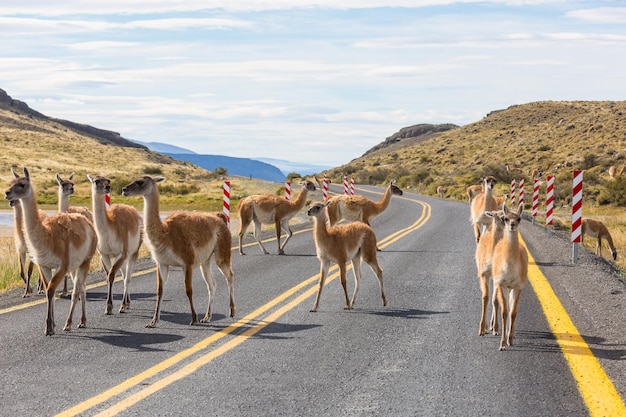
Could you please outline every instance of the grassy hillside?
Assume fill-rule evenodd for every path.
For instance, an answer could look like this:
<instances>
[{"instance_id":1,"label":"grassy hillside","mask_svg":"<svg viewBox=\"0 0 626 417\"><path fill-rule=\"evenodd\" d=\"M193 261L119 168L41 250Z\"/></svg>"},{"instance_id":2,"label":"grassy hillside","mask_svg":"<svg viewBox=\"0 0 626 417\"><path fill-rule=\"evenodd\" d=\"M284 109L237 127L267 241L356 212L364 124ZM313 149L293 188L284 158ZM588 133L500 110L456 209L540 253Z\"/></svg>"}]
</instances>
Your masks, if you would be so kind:
<instances>
[{"instance_id":1,"label":"grassy hillside","mask_svg":"<svg viewBox=\"0 0 626 417\"><path fill-rule=\"evenodd\" d=\"M480 183L480 178L486 175L493 175L500 181L499 190L504 193L508 190L511 177L506 171L505 164L523 169L524 178L529 179L532 168L542 168L545 174L556 175L560 199L567 199L564 190L571 187L573 169L585 169L586 197L601 203L611 203L597 186L605 186L611 180L606 171L613 164L618 168L626 163L626 101L597 102L575 101L571 102L539 102L513 106L501 111L493 111L480 121L437 134L411 145L411 139L405 139L356 159L331 171L332 177L337 181L344 172L354 176L359 182L380 183L396 178L401 186L434 196L438 185L446 185L449 197L463 199L466 186Z\"/></svg>"},{"instance_id":2,"label":"grassy hillside","mask_svg":"<svg viewBox=\"0 0 626 417\"><path fill-rule=\"evenodd\" d=\"M42 208L53 209L57 203L57 184L55 178L57 172L64 178L75 172L76 191L70 200L73 205L91 206L90 184L86 178L87 174L102 174L112 179L113 187L112 198L114 202L122 202L140 207L144 204L140 199L126 199L120 195L122 187L140 175L161 175L167 177L161 188L163 211L182 208L206 210L222 210L222 191L223 179L190 163L177 161L169 157L144 149L123 147L103 144L92 138L76 132L54 121L42 120L0 108L0 175L6 187L12 178L10 171L12 167L20 173L24 165L29 168ZM235 204L239 196L254 193L259 189L266 193L279 187L275 184L242 179L232 183L231 194Z\"/></svg>"},{"instance_id":3,"label":"grassy hillside","mask_svg":"<svg viewBox=\"0 0 626 417\"><path fill-rule=\"evenodd\" d=\"M626 265L623 249L626 245L626 174L612 178L608 174L609 166L615 166L618 170L626 164L626 101L579 101L557 102L546 101L512 106L504 110L493 111L477 122L426 137L406 138L389 144L326 173L335 181L340 181L343 173L353 176L358 183L381 184L397 178L399 186L416 192L435 196L438 185L446 186L446 198L466 200L465 190L469 185L478 184L483 176L492 175L498 178L495 195L510 193L510 179L524 177L526 207L529 211L532 195L531 169L541 168L545 174L540 186L541 210L545 207L545 175L555 175L556 228L570 229L573 170L584 170L583 216L595 218L604 222L610 230L619 254L617 264L623 271ZM505 167L507 163L512 167L521 168L522 172L508 173ZM592 251L596 243L588 238L584 244ZM603 249L603 255L608 258L608 249Z\"/></svg>"}]
</instances>

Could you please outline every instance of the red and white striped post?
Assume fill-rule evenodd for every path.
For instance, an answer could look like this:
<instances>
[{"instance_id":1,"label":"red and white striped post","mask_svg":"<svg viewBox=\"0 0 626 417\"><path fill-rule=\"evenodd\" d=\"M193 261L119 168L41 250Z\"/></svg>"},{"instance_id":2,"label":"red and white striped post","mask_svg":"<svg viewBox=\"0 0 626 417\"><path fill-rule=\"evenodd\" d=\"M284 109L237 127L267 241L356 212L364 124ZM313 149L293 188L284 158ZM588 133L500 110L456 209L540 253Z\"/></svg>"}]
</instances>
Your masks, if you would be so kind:
<instances>
[{"instance_id":1,"label":"red and white striped post","mask_svg":"<svg viewBox=\"0 0 626 417\"><path fill-rule=\"evenodd\" d=\"M354 195L355 193L355 181L353 176L351 179L350 191L350 195Z\"/></svg>"},{"instance_id":2,"label":"red and white striped post","mask_svg":"<svg viewBox=\"0 0 626 417\"><path fill-rule=\"evenodd\" d=\"M534 180L533 189L532 210L532 218L533 224L536 224L536 218L538 214L539 198L539 180L535 178Z\"/></svg>"},{"instance_id":3,"label":"red and white striped post","mask_svg":"<svg viewBox=\"0 0 626 417\"><path fill-rule=\"evenodd\" d=\"M343 179L344 191L344 195L349 195L349 188L348 179L347 175L344 175Z\"/></svg>"},{"instance_id":4,"label":"red and white striped post","mask_svg":"<svg viewBox=\"0 0 626 417\"><path fill-rule=\"evenodd\" d=\"M108 193L104 195L105 201L105 206L106 208L110 208L111 204L110 193Z\"/></svg>"},{"instance_id":5,"label":"red and white striped post","mask_svg":"<svg viewBox=\"0 0 626 417\"><path fill-rule=\"evenodd\" d=\"M583 171L575 170L573 180L572 214L572 244L573 242L572 261L575 262L578 260L578 245L581 241L582 223L582 202L583 180Z\"/></svg>"},{"instance_id":6,"label":"red and white striped post","mask_svg":"<svg viewBox=\"0 0 626 417\"><path fill-rule=\"evenodd\" d=\"M511 181L511 193L510 197L511 201L511 206L512 210L515 206L516 192L516 180L513 178Z\"/></svg>"},{"instance_id":7,"label":"red and white striped post","mask_svg":"<svg viewBox=\"0 0 626 417\"><path fill-rule=\"evenodd\" d=\"M287 201L291 201L291 183L288 179L285 183L285 198Z\"/></svg>"},{"instance_id":8,"label":"red and white striped post","mask_svg":"<svg viewBox=\"0 0 626 417\"><path fill-rule=\"evenodd\" d=\"M325 173L324 172L323 183L323 200L326 201L328 197L328 181Z\"/></svg>"},{"instance_id":9,"label":"red and white striped post","mask_svg":"<svg viewBox=\"0 0 626 417\"><path fill-rule=\"evenodd\" d=\"M546 207L546 220L547 234L550 238L553 222L553 218L554 196L554 183L555 179L554 176L547 176Z\"/></svg>"},{"instance_id":10,"label":"red and white striped post","mask_svg":"<svg viewBox=\"0 0 626 417\"><path fill-rule=\"evenodd\" d=\"M230 226L230 181L225 181L223 187L223 212L226 216L228 225Z\"/></svg>"},{"instance_id":11,"label":"red and white striped post","mask_svg":"<svg viewBox=\"0 0 626 417\"><path fill-rule=\"evenodd\" d=\"M524 179L522 178L520 178L519 183L519 194L518 207L519 205L524 203Z\"/></svg>"}]
</instances>

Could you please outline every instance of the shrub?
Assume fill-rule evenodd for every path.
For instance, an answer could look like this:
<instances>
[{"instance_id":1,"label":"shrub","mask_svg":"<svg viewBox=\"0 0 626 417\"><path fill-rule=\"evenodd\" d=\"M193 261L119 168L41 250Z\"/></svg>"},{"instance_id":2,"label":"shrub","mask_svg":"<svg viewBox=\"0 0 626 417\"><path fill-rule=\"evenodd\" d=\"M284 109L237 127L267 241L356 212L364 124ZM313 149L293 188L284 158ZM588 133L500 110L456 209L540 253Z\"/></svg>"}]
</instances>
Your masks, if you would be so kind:
<instances>
[{"instance_id":1,"label":"shrub","mask_svg":"<svg viewBox=\"0 0 626 417\"><path fill-rule=\"evenodd\" d=\"M162 175L163 173L162 169L158 166L146 166L148 167L144 167L143 172L148 175Z\"/></svg>"}]
</instances>

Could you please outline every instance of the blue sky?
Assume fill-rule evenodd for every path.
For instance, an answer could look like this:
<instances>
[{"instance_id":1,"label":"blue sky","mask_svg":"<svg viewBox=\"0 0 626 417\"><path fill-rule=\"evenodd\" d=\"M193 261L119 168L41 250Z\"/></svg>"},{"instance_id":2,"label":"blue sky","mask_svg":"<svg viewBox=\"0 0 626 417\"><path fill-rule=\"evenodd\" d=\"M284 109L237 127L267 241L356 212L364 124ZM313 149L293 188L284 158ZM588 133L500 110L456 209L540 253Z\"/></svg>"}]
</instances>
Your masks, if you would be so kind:
<instances>
[{"instance_id":1,"label":"blue sky","mask_svg":"<svg viewBox=\"0 0 626 417\"><path fill-rule=\"evenodd\" d=\"M626 7L623 1L516 1L376 0L318 1L268 0L264 1L130 0L85 1L3 0L0 7L0 88L44 114L119 132L125 138L174 144L204 154L275 158L334 167L349 162L403 127L419 123L452 123L463 125L477 121L493 110L540 100L626 100Z\"/></svg>"}]
</instances>

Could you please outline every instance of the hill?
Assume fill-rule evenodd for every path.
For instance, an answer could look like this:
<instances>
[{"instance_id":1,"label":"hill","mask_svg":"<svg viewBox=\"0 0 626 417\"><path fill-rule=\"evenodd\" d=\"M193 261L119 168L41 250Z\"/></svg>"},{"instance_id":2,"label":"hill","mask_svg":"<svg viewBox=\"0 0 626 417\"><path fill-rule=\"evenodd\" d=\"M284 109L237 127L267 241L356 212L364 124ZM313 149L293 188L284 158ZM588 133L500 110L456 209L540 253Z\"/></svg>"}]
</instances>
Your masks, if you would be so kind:
<instances>
[{"instance_id":1,"label":"hill","mask_svg":"<svg viewBox=\"0 0 626 417\"><path fill-rule=\"evenodd\" d=\"M122 187L140 175L161 175L167 177L162 186L162 210L180 208L221 210L223 180L212 173L189 162L175 159L167 155L151 151L146 147L123 138L117 133L47 117L29 108L25 103L14 100L0 89L0 175L4 176L5 188L12 178L11 167L21 172L22 167L27 166L31 173L42 208L53 209L57 203L57 186L55 174L59 172L63 178L75 172L76 192L70 202L75 205L91 206L90 184L86 178L87 174L103 174L112 179L112 202L123 202L141 207L143 203L138 199L127 199L120 196ZM277 189L275 184L266 184L246 178L232 185L233 205L238 197L253 193L260 189L266 192Z\"/></svg>"},{"instance_id":2,"label":"hill","mask_svg":"<svg viewBox=\"0 0 626 417\"><path fill-rule=\"evenodd\" d=\"M486 175L493 175L498 179L497 194L507 193L512 176L505 168L505 164L522 169L523 177L529 181L532 168L541 168L546 175L554 175L557 182L555 187L557 199L566 204L571 193L572 171L576 169L585 170L585 198L600 204L616 203L626 205L626 197L613 191L626 183L626 178L611 179L607 172L610 166L622 167L626 162L626 101L544 101L512 106L506 109L493 111L477 122L459 127L448 125L448 129L421 129L427 134L415 137L401 134L408 129L401 130L360 157L327 173L337 182L343 173L354 176L357 182L371 184L387 183L390 179L397 179L400 186L435 196L437 186L444 185L448 188L447 196L462 200L467 186L480 183L480 179Z\"/></svg>"}]
</instances>

